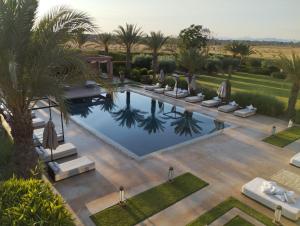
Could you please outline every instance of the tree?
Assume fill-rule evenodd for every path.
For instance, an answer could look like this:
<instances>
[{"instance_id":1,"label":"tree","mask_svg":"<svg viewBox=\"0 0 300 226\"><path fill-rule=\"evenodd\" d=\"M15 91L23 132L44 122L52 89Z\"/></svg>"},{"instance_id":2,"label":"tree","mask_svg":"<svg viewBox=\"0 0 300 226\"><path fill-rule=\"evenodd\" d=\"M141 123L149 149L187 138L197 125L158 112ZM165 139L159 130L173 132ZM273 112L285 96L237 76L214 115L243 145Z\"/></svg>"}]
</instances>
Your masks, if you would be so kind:
<instances>
[{"instance_id":1,"label":"tree","mask_svg":"<svg viewBox=\"0 0 300 226\"><path fill-rule=\"evenodd\" d=\"M255 53L254 49L248 44L243 42L235 41L233 41L233 42L225 46L225 50L231 52L233 56L234 57L240 56L240 63L247 57Z\"/></svg>"},{"instance_id":2,"label":"tree","mask_svg":"<svg viewBox=\"0 0 300 226\"><path fill-rule=\"evenodd\" d=\"M99 35L97 39L97 42L99 42L103 44L105 49L105 53L108 54L109 54L109 46L111 43L113 39L113 35L110 33L103 33Z\"/></svg>"},{"instance_id":3,"label":"tree","mask_svg":"<svg viewBox=\"0 0 300 226\"><path fill-rule=\"evenodd\" d=\"M194 134L202 133L202 128L199 124L203 123L201 122L203 121L198 120L193 117L193 112L185 111L183 113L179 113L180 115L180 117L171 123L172 124L170 125L175 127L174 130L175 133L181 136L183 135L188 136L188 135L192 137L194 132Z\"/></svg>"},{"instance_id":4,"label":"tree","mask_svg":"<svg viewBox=\"0 0 300 226\"><path fill-rule=\"evenodd\" d=\"M300 87L300 56L298 55L294 52L292 52L291 57L286 56L284 55L280 55L278 65L282 68L283 72L287 74L287 79L291 81L292 85L289 98L287 112L289 120L290 119L294 119L296 112L295 108L297 101L299 93Z\"/></svg>"},{"instance_id":5,"label":"tree","mask_svg":"<svg viewBox=\"0 0 300 226\"><path fill-rule=\"evenodd\" d=\"M89 35L85 34L85 29L78 29L78 30L75 35L76 35L75 38L76 43L77 41L78 47L80 50L84 44L88 41L88 36Z\"/></svg>"},{"instance_id":6,"label":"tree","mask_svg":"<svg viewBox=\"0 0 300 226\"><path fill-rule=\"evenodd\" d=\"M80 29L90 32L96 27L91 23L91 18L84 13L72 10L66 7L56 8L38 21L36 19L38 4L38 0L0 0L0 84L1 96L12 113L11 130L14 141L14 152L15 174L26 178L31 176L31 170L35 168L37 163L37 158L33 148L32 138L33 132L30 106L31 107L33 98L49 96L54 98L63 106L63 84L69 81L75 82L82 79L87 70L86 64L82 61L82 57L78 52L66 47L64 44L73 39Z\"/></svg>"},{"instance_id":7,"label":"tree","mask_svg":"<svg viewBox=\"0 0 300 226\"><path fill-rule=\"evenodd\" d=\"M157 32L152 32L151 31L150 36L146 37L145 43L152 51L152 65L154 73L158 73L158 52L166 42L168 39L168 37L165 37L163 33L159 31Z\"/></svg>"},{"instance_id":8,"label":"tree","mask_svg":"<svg viewBox=\"0 0 300 226\"><path fill-rule=\"evenodd\" d=\"M179 35L180 42L179 45L181 49L186 49L195 48L200 50L204 47L206 47L209 38L210 32L210 30L206 28L202 28L204 27L201 25L194 25L194 24L189 27L185 29L182 30Z\"/></svg>"},{"instance_id":9,"label":"tree","mask_svg":"<svg viewBox=\"0 0 300 226\"><path fill-rule=\"evenodd\" d=\"M130 24L126 24L126 27L120 26L118 28L115 32L120 42L124 44L126 48L126 69L129 71L131 68L131 51L133 46L140 41L142 34L141 28L136 25Z\"/></svg>"}]
</instances>

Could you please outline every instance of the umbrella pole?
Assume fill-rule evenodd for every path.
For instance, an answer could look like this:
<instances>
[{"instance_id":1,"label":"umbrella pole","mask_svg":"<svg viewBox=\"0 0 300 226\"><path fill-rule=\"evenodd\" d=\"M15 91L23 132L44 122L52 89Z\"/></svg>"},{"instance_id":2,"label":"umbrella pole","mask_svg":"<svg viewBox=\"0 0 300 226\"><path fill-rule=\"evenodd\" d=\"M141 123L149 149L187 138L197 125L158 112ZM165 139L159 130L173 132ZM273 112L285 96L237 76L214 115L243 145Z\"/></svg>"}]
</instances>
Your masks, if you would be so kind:
<instances>
[{"instance_id":1,"label":"umbrella pole","mask_svg":"<svg viewBox=\"0 0 300 226\"><path fill-rule=\"evenodd\" d=\"M51 163L53 160L53 151L51 147L50 151L51 149Z\"/></svg>"}]
</instances>

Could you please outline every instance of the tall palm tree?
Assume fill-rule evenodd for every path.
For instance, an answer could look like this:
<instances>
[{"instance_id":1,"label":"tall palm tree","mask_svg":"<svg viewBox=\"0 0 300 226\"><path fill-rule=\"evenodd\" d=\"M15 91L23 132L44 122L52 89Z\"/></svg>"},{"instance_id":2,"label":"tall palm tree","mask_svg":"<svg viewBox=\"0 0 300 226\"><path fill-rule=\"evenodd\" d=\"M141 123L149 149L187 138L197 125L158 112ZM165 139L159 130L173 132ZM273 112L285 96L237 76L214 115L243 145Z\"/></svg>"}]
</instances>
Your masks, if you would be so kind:
<instances>
[{"instance_id":1,"label":"tall palm tree","mask_svg":"<svg viewBox=\"0 0 300 226\"><path fill-rule=\"evenodd\" d=\"M240 63L247 57L255 53L255 52L254 48L249 45L249 44L242 42L237 41L233 41L233 42L225 46L225 50L231 52L234 58L235 57L240 56Z\"/></svg>"},{"instance_id":2,"label":"tall palm tree","mask_svg":"<svg viewBox=\"0 0 300 226\"><path fill-rule=\"evenodd\" d=\"M144 116L145 112L143 112L137 109L133 108L132 108L131 104L130 93L128 90L126 93L126 106L122 109L121 109L116 112L112 112L112 115L114 119L118 122L120 122L119 125L123 127L126 126L127 128L131 128L136 126L136 125L144 120Z\"/></svg>"},{"instance_id":3,"label":"tall palm tree","mask_svg":"<svg viewBox=\"0 0 300 226\"><path fill-rule=\"evenodd\" d=\"M63 106L63 83L70 81L74 82L81 79L87 71L86 63L82 61L82 58L77 51L65 47L65 43L73 39L79 30L83 29L91 33L95 27L91 21L91 18L84 13L72 10L68 8L64 7L54 9L37 21L36 16L38 5L38 0L0 0L0 95L5 101L12 114L11 131L14 141L14 151L15 175L25 177L31 176L31 170L37 165L37 159L33 147L32 139L33 133L31 114L30 108L32 103L33 98L49 96L54 98Z\"/></svg>"},{"instance_id":4,"label":"tall palm tree","mask_svg":"<svg viewBox=\"0 0 300 226\"><path fill-rule=\"evenodd\" d=\"M234 41L224 47L225 50L229 52L231 52L233 57L237 57L239 55L240 51L240 42L236 41Z\"/></svg>"},{"instance_id":5,"label":"tall palm tree","mask_svg":"<svg viewBox=\"0 0 300 226\"><path fill-rule=\"evenodd\" d=\"M140 123L140 127L144 128L144 130L148 131L149 134L154 133L161 132L159 131L164 131L165 127L162 125L166 123L166 122L158 118L156 114L156 101L157 100L153 99L151 101L151 114Z\"/></svg>"},{"instance_id":6,"label":"tall palm tree","mask_svg":"<svg viewBox=\"0 0 300 226\"><path fill-rule=\"evenodd\" d=\"M169 37L165 37L163 33L159 31L157 32L150 32L150 35L146 37L145 42L145 43L152 51L152 56L153 58L152 65L154 73L158 73L158 53L159 51L166 42L167 41Z\"/></svg>"},{"instance_id":7,"label":"tall palm tree","mask_svg":"<svg viewBox=\"0 0 300 226\"><path fill-rule=\"evenodd\" d=\"M279 55L280 61L279 59L279 64L283 71L287 75L287 79L291 81L292 85L289 98L287 111L289 119L293 119L295 116L296 112L295 108L297 101L299 93L300 87L300 56L298 55L294 52L293 51L290 57L283 55Z\"/></svg>"},{"instance_id":8,"label":"tall palm tree","mask_svg":"<svg viewBox=\"0 0 300 226\"><path fill-rule=\"evenodd\" d=\"M99 34L99 36L97 38L97 42L99 42L103 44L105 49L105 53L108 54L109 54L109 45L112 43L113 39L113 35L110 33L101 33L103 34Z\"/></svg>"},{"instance_id":9,"label":"tall palm tree","mask_svg":"<svg viewBox=\"0 0 300 226\"><path fill-rule=\"evenodd\" d=\"M137 27L137 25L130 24L126 24L126 25L124 28L123 26L119 26L117 30L115 32L119 41L125 45L126 49L126 69L129 71L131 68L131 51L133 46L140 41L141 38L143 33L142 32L140 27Z\"/></svg>"},{"instance_id":10,"label":"tall palm tree","mask_svg":"<svg viewBox=\"0 0 300 226\"><path fill-rule=\"evenodd\" d=\"M78 29L77 34L76 32L75 40L77 44L79 49L81 49L84 44L88 41L88 36L85 32L85 29Z\"/></svg>"}]
</instances>

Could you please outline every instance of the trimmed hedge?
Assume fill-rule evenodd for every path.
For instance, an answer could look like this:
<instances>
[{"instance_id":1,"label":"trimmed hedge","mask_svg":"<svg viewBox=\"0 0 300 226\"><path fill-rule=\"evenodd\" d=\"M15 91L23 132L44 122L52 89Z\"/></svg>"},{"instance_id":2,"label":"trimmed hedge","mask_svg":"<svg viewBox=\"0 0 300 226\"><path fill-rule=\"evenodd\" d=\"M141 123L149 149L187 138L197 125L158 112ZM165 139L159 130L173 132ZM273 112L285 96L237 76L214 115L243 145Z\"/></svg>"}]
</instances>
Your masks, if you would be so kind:
<instances>
[{"instance_id":1,"label":"trimmed hedge","mask_svg":"<svg viewBox=\"0 0 300 226\"><path fill-rule=\"evenodd\" d=\"M183 89L187 90L188 88L188 83L185 78L180 77L178 80L178 82L177 87Z\"/></svg>"},{"instance_id":2,"label":"trimmed hedge","mask_svg":"<svg viewBox=\"0 0 300 226\"><path fill-rule=\"evenodd\" d=\"M159 63L159 70L161 70L161 69L166 73L173 73L176 69L176 62L173 60L160 60Z\"/></svg>"},{"instance_id":3,"label":"trimmed hedge","mask_svg":"<svg viewBox=\"0 0 300 226\"><path fill-rule=\"evenodd\" d=\"M202 92L201 93L205 95L205 99L207 100L217 96L217 94L216 90L211 88L203 87L199 86L201 87L197 87L196 92L198 93Z\"/></svg>"},{"instance_id":4,"label":"trimmed hedge","mask_svg":"<svg viewBox=\"0 0 300 226\"><path fill-rule=\"evenodd\" d=\"M133 66L139 68L146 68L146 70L150 70L152 65L152 56L148 55L137 55L133 57Z\"/></svg>"},{"instance_id":5,"label":"trimmed hedge","mask_svg":"<svg viewBox=\"0 0 300 226\"><path fill-rule=\"evenodd\" d=\"M64 206L64 201L60 196L53 194L50 186L41 180L31 179L27 180L13 178L0 184L0 219L1 225L13 225L17 226L30 225L34 225L71 226L75 226L71 215L68 210Z\"/></svg>"},{"instance_id":6,"label":"trimmed hedge","mask_svg":"<svg viewBox=\"0 0 300 226\"><path fill-rule=\"evenodd\" d=\"M285 107L284 103L276 98L276 97L253 93L237 92L233 94L232 95L232 100L235 100L239 105L243 107L247 106L251 104L258 109L257 112L265 115L272 116L278 116L283 115L285 108Z\"/></svg>"}]
</instances>

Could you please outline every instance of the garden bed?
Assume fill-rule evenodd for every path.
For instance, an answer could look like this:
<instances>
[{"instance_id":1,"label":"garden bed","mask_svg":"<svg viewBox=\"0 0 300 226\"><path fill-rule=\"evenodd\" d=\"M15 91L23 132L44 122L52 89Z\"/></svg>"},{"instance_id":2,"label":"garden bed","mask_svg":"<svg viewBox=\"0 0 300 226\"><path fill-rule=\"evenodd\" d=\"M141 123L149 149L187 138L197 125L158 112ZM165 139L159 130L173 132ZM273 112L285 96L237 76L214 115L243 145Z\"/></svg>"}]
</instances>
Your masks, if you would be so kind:
<instances>
[{"instance_id":1,"label":"garden bed","mask_svg":"<svg viewBox=\"0 0 300 226\"><path fill-rule=\"evenodd\" d=\"M229 198L210 210L202 215L194 221L187 226L203 226L208 225L210 224L229 211L233 208L237 208L267 226L274 226L272 219L260 213L254 209L245 204L238 200L232 197ZM237 224L230 224L228 224L232 226ZM234 223L237 221L232 221ZM236 220L238 221L239 219Z\"/></svg>"},{"instance_id":2,"label":"garden bed","mask_svg":"<svg viewBox=\"0 0 300 226\"><path fill-rule=\"evenodd\" d=\"M155 214L179 201L197 191L208 185L206 182L189 173L187 173L177 177L171 182L166 182L141 193L133 197L126 200L126 205L116 205L108 208L98 213L91 216L91 218L96 225L107 226L127 226L134 225L150 217Z\"/></svg>"},{"instance_id":3,"label":"garden bed","mask_svg":"<svg viewBox=\"0 0 300 226\"><path fill-rule=\"evenodd\" d=\"M294 126L276 134L268 137L263 140L263 141L268 143L282 148L299 139L300 139L300 127L298 126Z\"/></svg>"}]
</instances>

